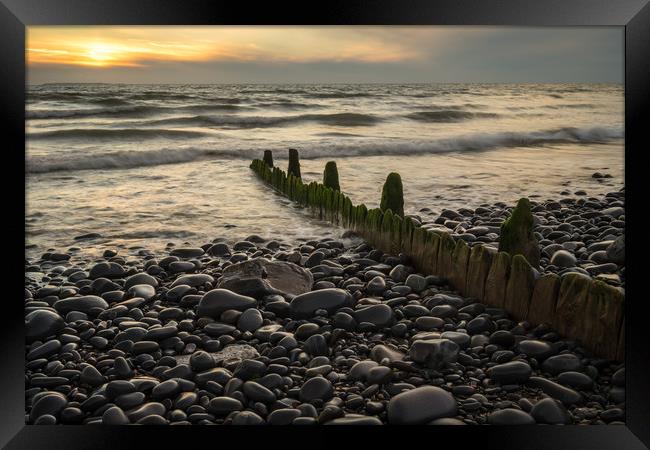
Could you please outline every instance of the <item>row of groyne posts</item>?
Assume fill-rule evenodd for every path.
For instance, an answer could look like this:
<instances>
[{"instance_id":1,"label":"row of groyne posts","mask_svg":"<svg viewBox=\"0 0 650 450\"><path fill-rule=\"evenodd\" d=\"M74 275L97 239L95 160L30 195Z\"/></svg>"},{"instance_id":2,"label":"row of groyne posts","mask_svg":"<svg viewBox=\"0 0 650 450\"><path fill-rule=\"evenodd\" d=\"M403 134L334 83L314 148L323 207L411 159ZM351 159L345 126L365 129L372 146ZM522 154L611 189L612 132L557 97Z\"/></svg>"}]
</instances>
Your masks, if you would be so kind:
<instances>
[{"instance_id":1,"label":"row of groyne posts","mask_svg":"<svg viewBox=\"0 0 650 450\"><path fill-rule=\"evenodd\" d=\"M341 191L336 163L332 161L326 163L322 184L316 181L302 182L298 150L290 149L288 171L284 171L274 165L272 151L265 151L263 159L253 159L250 167L260 179L291 200L310 210L314 216L355 232L376 248L390 254L404 253L410 257L415 268L422 273L445 277L451 286L462 295L479 301L488 306L504 309L517 320L526 321L533 325L548 324L563 336L574 340L599 357L622 362L624 355L624 294L616 288L582 274L569 272L562 275L539 272L539 247L533 231L533 217L529 201L526 197L519 200L511 215L501 226L498 250L478 244L471 247L462 239L454 239L450 233L422 228L405 214L401 176L395 172L389 174L384 185L379 208L369 209L363 204L356 205Z\"/></svg>"}]
</instances>

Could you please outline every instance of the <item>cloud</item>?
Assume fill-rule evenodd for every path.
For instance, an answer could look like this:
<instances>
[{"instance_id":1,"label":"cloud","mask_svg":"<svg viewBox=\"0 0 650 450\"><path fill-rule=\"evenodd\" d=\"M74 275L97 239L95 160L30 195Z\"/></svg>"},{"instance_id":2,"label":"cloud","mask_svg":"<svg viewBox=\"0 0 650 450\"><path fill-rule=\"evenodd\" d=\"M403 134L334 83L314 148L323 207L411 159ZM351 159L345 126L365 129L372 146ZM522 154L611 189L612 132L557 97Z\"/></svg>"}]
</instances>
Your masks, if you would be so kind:
<instances>
[{"instance_id":1,"label":"cloud","mask_svg":"<svg viewBox=\"0 0 650 450\"><path fill-rule=\"evenodd\" d=\"M598 81L621 82L623 78L623 33L621 28L560 28L385 26L255 27L251 26L143 27L28 27L28 74L30 82L80 82L84 81L163 83L312 82L488 82Z\"/></svg>"}]
</instances>

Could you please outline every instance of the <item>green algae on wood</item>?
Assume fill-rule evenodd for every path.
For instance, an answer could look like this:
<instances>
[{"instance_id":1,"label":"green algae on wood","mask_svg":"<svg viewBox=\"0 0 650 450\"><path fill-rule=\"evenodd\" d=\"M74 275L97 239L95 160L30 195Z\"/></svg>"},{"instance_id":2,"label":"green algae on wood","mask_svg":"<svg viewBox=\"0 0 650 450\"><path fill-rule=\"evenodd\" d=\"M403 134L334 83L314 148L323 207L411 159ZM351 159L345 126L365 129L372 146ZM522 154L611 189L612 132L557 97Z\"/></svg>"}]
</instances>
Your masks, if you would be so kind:
<instances>
[{"instance_id":1,"label":"green algae on wood","mask_svg":"<svg viewBox=\"0 0 650 450\"><path fill-rule=\"evenodd\" d=\"M539 268L540 258L540 253L538 243L533 231L534 220L531 210L530 201L526 198L521 198L518 202L511 215L501 226L499 242L499 251L503 251L508 253L512 256L519 254L523 255L533 267Z\"/></svg>"},{"instance_id":2,"label":"green algae on wood","mask_svg":"<svg viewBox=\"0 0 650 450\"><path fill-rule=\"evenodd\" d=\"M301 176L299 156L298 150L294 149L289 149L289 158L288 173L300 178Z\"/></svg>"},{"instance_id":3,"label":"green algae on wood","mask_svg":"<svg viewBox=\"0 0 650 450\"><path fill-rule=\"evenodd\" d=\"M339 178L336 162L334 161L327 162L324 170L323 179L323 184L327 187L329 187L337 191L340 191Z\"/></svg>"},{"instance_id":4,"label":"green algae on wood","mask_svg":"<svg viewBox=\"0 0 650 450\"><path fill-rule=\"evenodd\" d=\"M380 208L383 211L390 209L393 213L403 217L404 215L404 204L402 180L398 173L393 172L388 175L383 187L381 199Z\"/></svg>"}]
</instances>

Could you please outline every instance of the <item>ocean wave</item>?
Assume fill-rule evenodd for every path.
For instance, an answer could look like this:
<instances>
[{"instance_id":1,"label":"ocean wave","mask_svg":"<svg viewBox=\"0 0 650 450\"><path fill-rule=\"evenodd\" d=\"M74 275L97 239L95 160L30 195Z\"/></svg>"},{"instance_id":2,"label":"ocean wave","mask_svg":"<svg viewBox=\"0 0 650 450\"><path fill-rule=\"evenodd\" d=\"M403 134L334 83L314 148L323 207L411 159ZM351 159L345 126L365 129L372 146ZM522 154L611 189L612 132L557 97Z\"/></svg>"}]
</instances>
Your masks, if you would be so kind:
<instances>
[{"instance_id":1,"label":"ocean wave","mask_svg":"<svg viewBox=\"0 0 650 450\"><path fill-rule=\"evenodd\" d=\"M448 109L444 110L437 110L419 111L404 115L408 118L416 121L425 122L442 123L457 122L479 118L493 118L498 117L498 114L485 112L475 112L465 111L461 109Z\"/></svg>"},{"instance_id":2,"label":"ocean wave","mask_svg":"<svg viewBox=\"0 0 650 450\"><path fill-rule=\"evenodd\" d=\"M375 156L390 155L402 156L452 152L481 151L501 148L522 147L532 147L563 143L592 144L607 143L624 137L623 129L612 128L579 128L568 127L564 128L519 133L513 132L487 134L479 133L462 137L429 141L420 141L396 142L392 140L332 144L328 143L314 144L301 150L301 158L308 159L365 156ZM105 154L88 154L45 156L32 157L27 160L27 173L36 174L66 171L123 169L218 159L233 159L248 160L261 156L262 147L237 149L212 149L190 147L179 149L162 149L146 151L122 151ZM279 153L284 149L276 149Z\"/></svg>"},{"instance_id":3,"label":"ocean wave","mask_svg":"<svg viewBox=\"0 0 650 450\"><path fill-rule=\"evenodd\" d=\"M304 94L305 97L313 98L326 99L336 99L357 98L361 98L376 97L385 96L385 94L379 94L368 92L309 92Z\"/></svg>"},{"instance_id":4,"label":"ocean wave","mask_svg":"<svg viewBox=\"0 0 650 450\"><path fill-rule=\"evenodd\" d=\"M48 110L32 110L27 112L27 119L47 119L95 117L110 118L135 117L143 117L163 113L184 112L233 111L237 111L244 108L235 104L224 104L217 103L213 104L201 104L171 107L167 106L141 105L114 106L102 108L74 109Z\"/></svg>"},{"instance_id":5,"label":"ocean wave","mask_svg":"<svg viewBox=\"0 0 650 450\"><path fill-rule=\"evenodd\" d=\"M144 129L131 128L123 129L99 128L82 128L78 129L63 129L44 132L30 133L26 136L28 140L36 140L49 139L53 140L84 139L102 139L119 140L123 139L174 138L186 138L201 137L210 134L205 132L183 130L150 128Z\"/></svg>"},{"instance_id":6,"label":"ocean wave","mask_svg":"<svg viewBox=\"0 0 650 450\"><path fill-rule=\"evenodd\" d=\"M218 156L222 153L215 150L189 148L176 150L164 149L145 151L120 151L104 154L89 154L55 157L31 157L26 162L27 172L32 174L67 171L123 169L181 163L200 160L211 159Z\"/></svg>"},{"instance_id":7,"label":"ocean wave","mask_svg":"<svg viewBox=\"0 0 650 450\"><path fill-rule=\"evenodd\" d=\"M331 113L329 114L305 114L289 116L242 116L238 115L218 116L200 115L159 119L138 123L143 125L165 126L169 125L215 127L242 129L276 127L306 122L317 122L321 124L352 127L359 126L372 126L384 119L373 115L356 113Z\"/></svg>"}]
</instances>

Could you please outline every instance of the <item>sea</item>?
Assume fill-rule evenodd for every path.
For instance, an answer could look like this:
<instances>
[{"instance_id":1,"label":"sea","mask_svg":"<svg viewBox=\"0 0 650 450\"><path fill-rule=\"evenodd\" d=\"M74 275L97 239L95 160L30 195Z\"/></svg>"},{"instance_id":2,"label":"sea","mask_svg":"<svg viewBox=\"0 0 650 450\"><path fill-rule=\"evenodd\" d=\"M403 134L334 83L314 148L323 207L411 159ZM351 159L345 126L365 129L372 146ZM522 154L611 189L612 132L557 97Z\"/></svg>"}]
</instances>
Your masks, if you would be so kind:
<instances>
[{"instance_id":1,"label":"sea","mask_svg":"<svg viewBox=\"0 0 650 450\"><path fill-rule=\"evenodd\" d=\"M105 249L161 251L168 244L197 246L218 240L234 242L252 235L289 242L324 237L339 238L344 230L314 218L261 183L248 167L252 158L261 158L264 150L272 150L276 165L286 169L289 148L299 149L303 181L321 180L326 161L336 160L342 189L354 202L377 208L383 183L389 172L400 172L404 186L405 213L420 216L426 227L443 209L474 208L487 203L514 203L523 196L540 201L586 193L585 199L624 187L624 88L618 84L335 84L265 85L259 84L205 85L44 84L27 86L25 171L26 179L26 255L33 258L47 251L80 247L100 255ZM591 177L596 172L612 176L603 180ZM89 233L99 234L92 239L75 239Z\"/></svg>"}]
</instances>

